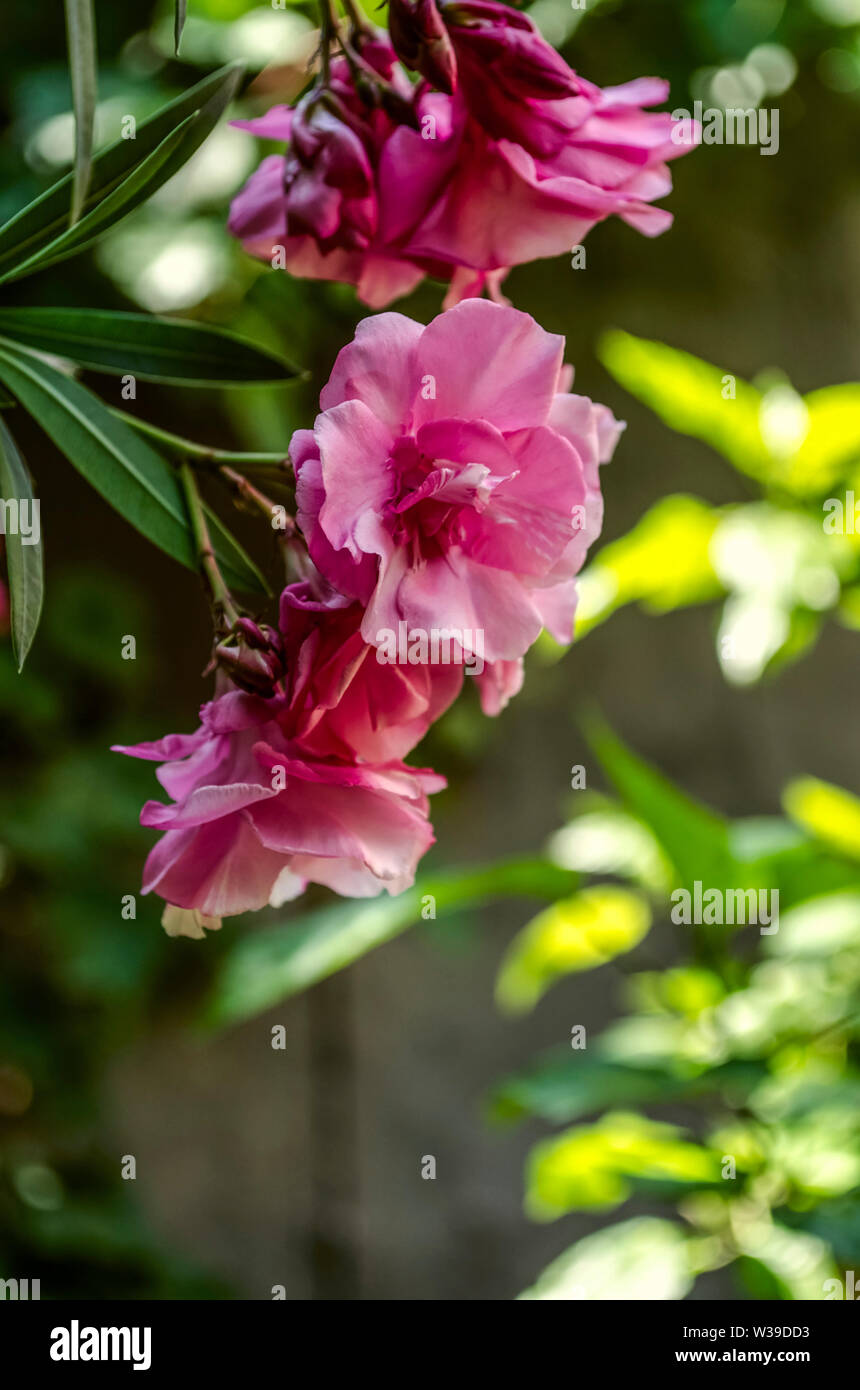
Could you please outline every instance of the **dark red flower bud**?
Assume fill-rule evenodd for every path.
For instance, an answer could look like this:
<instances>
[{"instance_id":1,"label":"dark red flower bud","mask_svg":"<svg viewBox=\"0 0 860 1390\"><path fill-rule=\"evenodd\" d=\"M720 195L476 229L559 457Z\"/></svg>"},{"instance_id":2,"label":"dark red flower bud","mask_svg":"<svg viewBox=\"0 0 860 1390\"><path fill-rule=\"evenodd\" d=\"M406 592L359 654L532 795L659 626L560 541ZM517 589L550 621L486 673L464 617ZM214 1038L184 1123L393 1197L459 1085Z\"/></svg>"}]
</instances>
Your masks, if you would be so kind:
<instances>
[{"instance_id":1,"label":"dark red flower bud","mask_svg":"<svg viewBox=\"0 0 860 1390\"><path fill-rule=\"evenodd\" d=\"M232 629L215 648L214 661L240 689L265 698L274 698L276 687L284 673L281 639L278 633L266 625L259 625L248 617L239 618Z\"/></svg>"},{"instance_id":2,"label":"dark red flower bud","mask_svg":"<svg viewBox=\"0 0 860 1390\"><path fill-rule=\"evenodd\" d=\"M435 0L389 0L389 32L394 49L403 62L413 70L419 72L437 89L450 95L455 91L457 83L457 62L453 47Z\"/></svg>"}]
</instances>

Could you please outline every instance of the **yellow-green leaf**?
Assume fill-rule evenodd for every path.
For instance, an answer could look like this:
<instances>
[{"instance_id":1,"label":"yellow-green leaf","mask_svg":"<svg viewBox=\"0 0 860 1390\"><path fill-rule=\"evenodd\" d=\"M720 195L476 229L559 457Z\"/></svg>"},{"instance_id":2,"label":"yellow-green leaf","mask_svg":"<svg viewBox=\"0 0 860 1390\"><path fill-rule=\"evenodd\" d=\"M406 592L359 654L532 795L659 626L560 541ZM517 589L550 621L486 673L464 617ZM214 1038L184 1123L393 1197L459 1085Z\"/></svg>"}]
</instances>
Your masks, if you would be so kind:
<instances>
[{"instance_id":1,"label":"yellow-green leaf","mask_svg":"<svg viewBox=\"0 0 860 1390\"><path fill-rule=\"evenodd\" d=\"M612 885L602 885L585 889L541 912L519 933L507 951L500 970L496 990L498 1005L511 1012L523 1012L533 1007L552 984L563 975L593 969L634 948L646 935L651 923L650 910L644 898L638 894Z\"/></svg>"},{"instance_id":2,"label":"yellow-green leaf","mask_svg":"<svg viewBox=\"0 0 860 1390\"><path fill-rule=\"evenodd\" d=\"M683 1130L633 1113L610 1113L592 1126L578 1126L535 1146L529 1157L526 1174L526 1205L532 1218L550 1221L572 1210L602 1210L617 1206L629 1197L637 1184L655 1183L694 1186L721 1181L718 1155L683 1137Z\"/></svg>"},{"instance_id":3,"label":"yellow-green leaf","mask_svg":"<svg viewBox=\"0 0 860 1390\"><path fill-rule=\"evenodd\" d=\"M783 802L786 812L797 824L836 852L860 860L860 799L841 788L812 777L804 777L791 782L784 791Z\"/></svg>"}]
</instances>

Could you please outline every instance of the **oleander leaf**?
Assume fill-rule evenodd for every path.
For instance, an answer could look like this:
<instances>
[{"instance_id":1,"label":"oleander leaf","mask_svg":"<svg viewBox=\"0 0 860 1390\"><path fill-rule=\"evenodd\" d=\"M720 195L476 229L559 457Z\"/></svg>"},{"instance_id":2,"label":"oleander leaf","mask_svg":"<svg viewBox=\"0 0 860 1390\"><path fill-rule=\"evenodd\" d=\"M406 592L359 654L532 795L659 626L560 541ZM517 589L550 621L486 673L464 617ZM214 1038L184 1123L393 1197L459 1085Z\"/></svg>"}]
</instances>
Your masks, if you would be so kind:
<instances>
[{"instance_id":1,"label":"oleander leaf","mask_svg":"<svg viewBox=\"0 0 860 1390\"><path fill-rule=\"evenodd\" d=\"M59 449L108 503L155 545L192 570L197 570L197 556L176 471L155 451L84 386L36 357L20 352L0 338L0 380L47 433ZM227 582L247 591L266 592L266 582L232 537L227 544L220 524L212 539Z\"/></svg>"},{"instance_id":2,"label":"oleander leaf","mask_svg":"<svg viewBox=\"0 0 860 1390\"><path fill-rule=\"evenodd\" d=\"M297 369L281 357L220 328L187 320L163 318L137 313L74 308L12 307L0 309L0 333L27 347L71 359L85 368L120 375L130 374L145 380L196 386L262 384L282 381L297 374Z\"/></svg>"},{"instance_id":3,"label":"oleander leaf","mask_svg":"<svg viewBox=\"0 0 860 1390\"><path fill-rule=\"evenodd\" d=\"M38 502L34 500L31 479L26 465L8 428L0 416L0 499L5 506L5 543L10 596L12 644L19 672L23 667L37 630L42 608L44 588L44 568ZM28 523L39 528L39 535L34 542L21 532L22 503L29 510ZM9 507L13 501L16 505L18 524L13 528L8 525Z\"/></svg>"}]
</instances>

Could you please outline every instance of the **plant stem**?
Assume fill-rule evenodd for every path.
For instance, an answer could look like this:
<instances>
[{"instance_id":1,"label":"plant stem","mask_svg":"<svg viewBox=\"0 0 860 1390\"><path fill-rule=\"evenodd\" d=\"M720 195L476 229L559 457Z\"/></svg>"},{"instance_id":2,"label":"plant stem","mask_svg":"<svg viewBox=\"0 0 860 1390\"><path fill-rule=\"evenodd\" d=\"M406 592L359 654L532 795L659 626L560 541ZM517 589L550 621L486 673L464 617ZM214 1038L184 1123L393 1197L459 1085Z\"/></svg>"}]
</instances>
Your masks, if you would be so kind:
<instances>
[{"instance_id":1,"label":"plant stem","mask_svg":"<svg viewBox=\"0 0 860 1390\"><path fill-rule=\"evenodd\" d=\"M372 31L372 26L354 0L343 0L343 6L351 22L353 27L357 32L369 35Z\"/></svg>"},{"instance_id":2,"label":"plant stem","mask_svg":"<svg viewBox=\"0 0 860 1390\"><path fill-rule=\"evenodd\" d=\"M197 466L208 464L216 468L225 463L235 463L250 467L276 468L286 472L285 455L276 453L242 452L223 450L200 444L176 435L119 409L112 408L111 413L141 434L159 443L165 450L182 459L193 459Z\"/></svg>"},{"instance_id":3,"label":"plant stem","mask_svg":"<svg viewBox=\"0 0 860 1390\"><path fill-rule=\"evenodd\" d=\"M239 498L266 516L271 524L276 511L276 505L261 490L257 488L243 475L227 465L222 464L218 470L219 475L230 485ZM285 515L285 527L281 529L284 537L294 535L296 530L295 520Z\"/></svg>"},{"instance_id":4,"label":"plant stem","mask_svg":"<svg viewBox=\"0 0 860 1390\"><path fill-rule=\"evenodd\" d=\"M222 615L231 628L240 616L233 602L232 596L220 571L214 551L195 475L188 461L183 461L179 467L179 475L186 502L199 565L210 591L213 607L218 615Z\"/></svg>"},{"instance_id":5,"label":"plant stem","mask_svg":"<svg viewBox=\"0 0 860 1390\"><path fill-rule=\"evenodd\" d=\"M332 41L335 37L339 37L339 28L332 0L319 0L320 20L320 54L322 77L322 85L327 86L330 79L330 68L331 46Z\"/></svg>"}]
</instances>

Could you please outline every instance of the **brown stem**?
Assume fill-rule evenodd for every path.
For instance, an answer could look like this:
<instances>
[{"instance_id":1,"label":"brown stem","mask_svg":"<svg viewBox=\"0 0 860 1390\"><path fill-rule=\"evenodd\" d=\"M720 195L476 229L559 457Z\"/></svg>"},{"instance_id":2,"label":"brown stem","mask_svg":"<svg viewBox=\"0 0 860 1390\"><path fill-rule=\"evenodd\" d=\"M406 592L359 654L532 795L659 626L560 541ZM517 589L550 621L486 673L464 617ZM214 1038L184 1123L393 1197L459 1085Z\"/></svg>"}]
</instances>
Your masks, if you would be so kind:
<instances>
[{"instance_id":1,"label":"brown stem","mask_svg":"<svg viewBox=\"0 0 860 1390\"><path fill-rule=\"evenodd\" d=\"M238 498L251 508L264 514L271 524L279 504L276 504L242 474L227 465L221 465L218 470L219 474L231 487ZM293 536L296 532L295 519L285 513L285 525L279 529L284 537Z\"/></svg>"}]
</instances>

